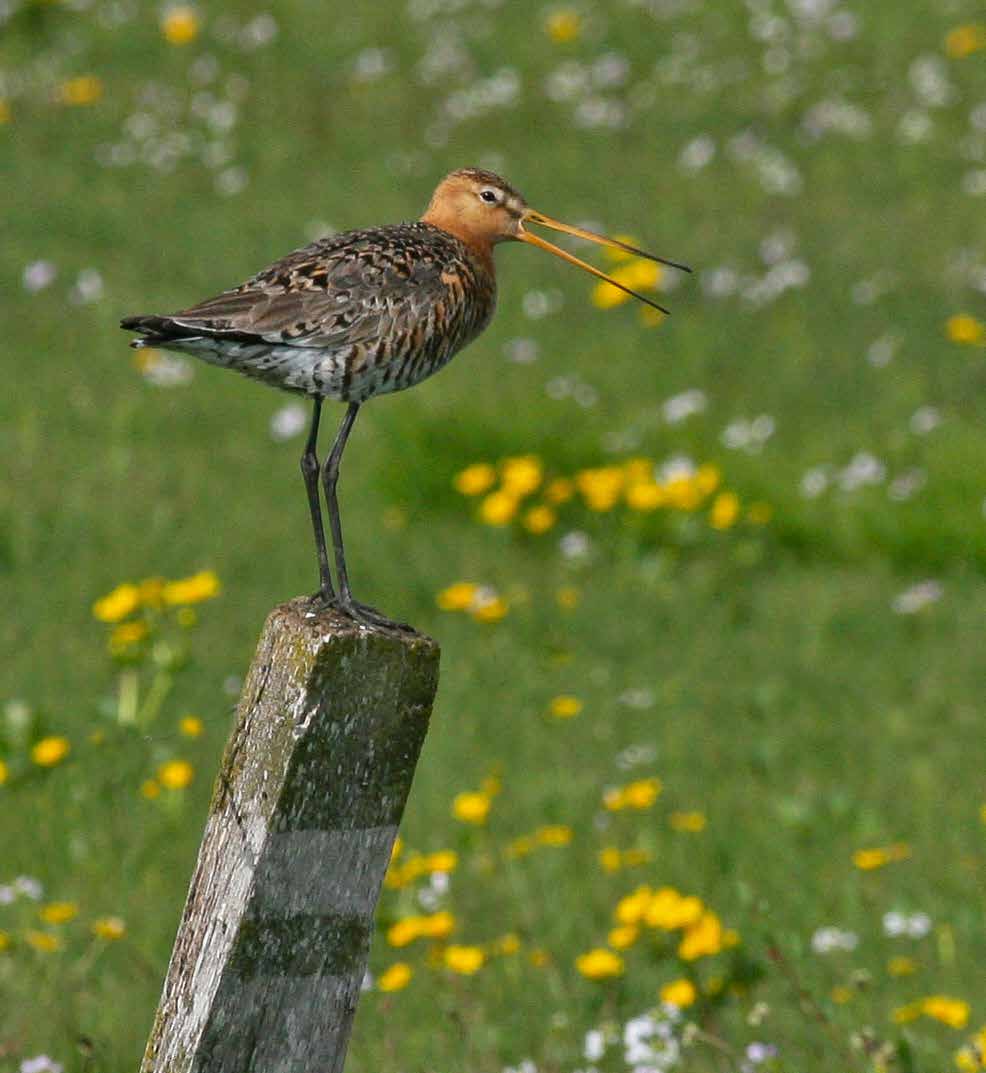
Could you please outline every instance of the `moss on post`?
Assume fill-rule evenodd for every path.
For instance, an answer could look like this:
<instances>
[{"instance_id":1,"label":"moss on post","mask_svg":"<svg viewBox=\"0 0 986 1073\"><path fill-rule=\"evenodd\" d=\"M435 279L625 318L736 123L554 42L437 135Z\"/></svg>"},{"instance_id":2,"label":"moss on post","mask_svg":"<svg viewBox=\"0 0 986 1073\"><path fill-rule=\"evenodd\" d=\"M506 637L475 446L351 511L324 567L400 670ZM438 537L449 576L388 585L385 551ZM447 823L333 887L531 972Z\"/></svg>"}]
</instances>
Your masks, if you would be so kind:
<instances>
[{"instance_id":1,"label":"moss on post","mask_svg":"<svg viewBox=\"0 0 986 1073\"><path fill-rule=\"evenodd\" d=\"M284 1073L304 1070L341 1071L366 963L374 910L426 731L437 684L439 653L437 643L417 633L361 627L332 612L314 610L301 598L275 609L267 620L239 705L235 725L226 749L161 1000L141 1067L142 1073Z\"/></svg>"}]
</instances>

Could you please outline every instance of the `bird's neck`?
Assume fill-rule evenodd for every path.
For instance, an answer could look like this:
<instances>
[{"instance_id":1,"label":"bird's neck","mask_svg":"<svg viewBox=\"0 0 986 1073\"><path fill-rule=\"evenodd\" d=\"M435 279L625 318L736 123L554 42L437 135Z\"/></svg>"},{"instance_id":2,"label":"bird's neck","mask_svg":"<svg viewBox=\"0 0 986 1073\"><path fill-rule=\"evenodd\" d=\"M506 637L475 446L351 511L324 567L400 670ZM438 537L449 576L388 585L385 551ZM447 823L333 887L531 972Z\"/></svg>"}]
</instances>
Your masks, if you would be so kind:
<instances>
[{"instance_id":1,"label":"bird's neck","mask_svg":"<svg viewBox=\"0 0 986 1073\"><path fill-rule=\"evenodd\" d=\"M455 214L442 211L441 207L429 207L428 211L421 217L421 222L434 226L452 235L464 244L477 258L490 273L494 274L493 244L488 237L464 225Z\"/></svg>"}]
</instances>

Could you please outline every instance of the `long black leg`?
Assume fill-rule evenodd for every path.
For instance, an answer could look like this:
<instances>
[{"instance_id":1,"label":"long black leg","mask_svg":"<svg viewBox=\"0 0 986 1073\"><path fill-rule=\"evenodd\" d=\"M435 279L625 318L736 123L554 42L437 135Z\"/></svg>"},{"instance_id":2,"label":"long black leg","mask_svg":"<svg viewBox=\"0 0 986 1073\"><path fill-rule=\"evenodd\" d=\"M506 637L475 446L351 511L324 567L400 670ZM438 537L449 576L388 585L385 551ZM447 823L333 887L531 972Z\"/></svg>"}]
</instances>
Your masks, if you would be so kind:
<instances>
[{"instance_id":1,"label":"long black leg","mask_svg":"<svg viewBox=\"0 0 986 1073\"><path fill-rule=\"evenodd\" d=\"M320 579L320 596L326 601L334 601L335 597L329 565L319 497L318 478L320 466L316 454L317 440L322 400L316 396L314 400L313 416L309 436L300 463L309 502L318 560Z\"/></svg>"},{"instance_id":2,"label":"long black leg","mask_svg":"<svg viewBox=\"0 0 986 1073\"><path fill-rule=\"evenodd\" d=\"M341 457L360 407L359 403L352 402L348 407L339 429L331 451L323 466L322 476L331 533L335 556L336 570L342 608L352 611L353 602L345 559L342 532L336 492Z\"/></svg>"},{"instance_id":3,"label":"long black leg","mask_svg":"<svg viewBox=\"0 0 986 1073\"><path fill-rule=\"evenodd\" d=\"M335 606L353 619L364 624L414 632L412 628L406 624L393 621L378 611L353 599L345 560L342 531L337 498L337 487L341 457L360 407L359 403L350 403L341 424L331 451L322 468L322 475L334 551L339 593Z\"/></svg>"}]
</instances>

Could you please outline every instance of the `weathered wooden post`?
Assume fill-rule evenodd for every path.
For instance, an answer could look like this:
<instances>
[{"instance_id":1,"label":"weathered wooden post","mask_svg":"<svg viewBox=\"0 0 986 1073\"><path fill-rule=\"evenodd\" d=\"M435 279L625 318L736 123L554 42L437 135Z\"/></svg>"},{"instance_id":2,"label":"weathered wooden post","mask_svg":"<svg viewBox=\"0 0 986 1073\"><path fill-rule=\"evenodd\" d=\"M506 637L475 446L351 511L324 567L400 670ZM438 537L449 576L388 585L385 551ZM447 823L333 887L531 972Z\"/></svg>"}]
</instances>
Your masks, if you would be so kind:
<instances>
[{"instance_id":1,"label":"weathered wooden post","mask_svg":"<svg viewBox=\"0 0 986 1073\"><path fill-rule=\"evenodd\" d=\"M223 761L158 1011L140 1073L336 1073L341 1072L367 960L374 910L427 727L437 683L439 652L436 642L414 632L361 627L329 610L316 612L302 598L276 608L267 620L243 693Z\"/></svg>"}]
</instances>

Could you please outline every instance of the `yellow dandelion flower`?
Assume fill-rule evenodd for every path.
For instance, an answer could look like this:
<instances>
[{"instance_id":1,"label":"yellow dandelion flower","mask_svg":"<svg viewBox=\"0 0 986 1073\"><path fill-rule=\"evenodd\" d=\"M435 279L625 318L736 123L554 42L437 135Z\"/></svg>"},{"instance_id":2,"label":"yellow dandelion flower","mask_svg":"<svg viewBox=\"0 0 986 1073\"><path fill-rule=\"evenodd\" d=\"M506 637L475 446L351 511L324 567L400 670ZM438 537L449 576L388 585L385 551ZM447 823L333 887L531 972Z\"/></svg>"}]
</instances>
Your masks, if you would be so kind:
<instances>
[{"instance_id":1,"label":"yellow dandelion flower","mask_svg":"<svg viewBox=\"0 0 986 1073\"><path fill-rule=\"evenodd\" d=\"M551 529L557 521L557 514L550 506L539 504L527 510L522 517L522 524L525 529L535 535L539 535Z\"/></svg>"},{"instance_id":2,"label":"yellow dandelion flower","mask_svg":"<svg viewBox=\"0 0 986 1073\"><path fill-rule=\"evenodd\" d=\"M609 811L617 811L625 809L634 809L641 810L651 807L660 795L664 786L658 777L652 777L646 779L638 780L619 788L612 788L606 791L603 796L603 804Z\"/></svg>"},{"instance_id":3,"label":"yellow dandelion flower","mask_svg":"<svg viewBox=\"0 0 986 1073\"><path fill-rule=\"evenodd\" d=\"M41 920L48 924L56 925L69 922L77 916L79 911L77 903L69 901L51 902L42 907L38 914Z\"/></svg>"},{"instance_id":4,"label":"yellow dandelion flower","mask_svg":"<svg viewBox=\"0 0 986 1073\"><path fill-rule=\"evenodd\" d=\"M896 1024L904 1024L909 1023L919 1018L923 1012L923 1005L921 1001L916 1001L897 1008L893 1009L891 1013L891 1020Z\"/></svg>"},{"instance_id":5,"label":"yellow dandelion flower","mask_svg":"<svg viewBox=\"0 0 986 1073\"><path fill-rule=\"evenodd\" d=\"M40 767L52 767L60 763L70 753L71 745L67 738L60 736L48 736L38 741L31 749L31 760Z\"/></svg>"},{"instance_id":6,"label":"yellow dandelion flower","mask_svg":"<svg viewBox=\"0 0 986 1073\"><path fill-rule=\"evenodd\" d=\"M448 911L440 911L433 914L419 918L419 933L425 937L440 940L447 939L454 931L456 923L454 915Z\"/></svg>"},{"instance_id":7,"label":"yellow dandelion flower","mask_svg":"<svg viewBox=\"0 0 986 1073\"><path fill-rule=\"evenodd\" d=\"M689 979L682 978L666 984L660 988L660 998L662 1002L680 1008L685 1008L692 1005L697 997L697 992L693 983Z\"/></svg>"},{"instance_id":8,"label":"yellow dandelion flower","mask_svg":"<svg viewBox=\"0 0 986 1073\"><path fill-rule=\"evenodd\" d=\"M472 975L484 965L486 955L480 947L451 944L445 950L443 956L444 965L453 972L464 975Z\"/></svg>"},{"instance_id":9,"label":"yellow dandelion flower","mask_svg":"<svg viewBox=\"0 0 986 1073\"><path fill-rule=\"evenodd\" d=\"M188 577L165 583L162 588L161 596L164 603L168 605L185 605L198 603L216 597L220 590L220 584L217 575L212 571L207 570Z\"/></svg>"},{"instance_id":10,"label":"yellow dandelion flower","mask_svg":"<svg viewBox=\"0 0 986 1073\"><path fill-rule=\"evenodd\" d=\"M657 263L641 258L633 258L616 267L610 274L615 281L633 290L654 290L662 279L662 269ZM592 304L601 310L609 309L627 302L631 296L627 292L604 280L594 286L591 296Z\"/></svg>"},{"instance_id":11,"label":"yellow dandelion flower","mask_svg":"<svg viewBox=\"0 0 986 1073\"><path fill-rule=\"evenodd\" d=\"M626 807L636 809L645 809L650 807L662 792L662 784L660 779L653 777L628 784L624 789L623 794Z\"/></svg>"},{"instance_id":12,"label":"yellow dandelion flower","mask_svg":"<svg viewBox=\"0 0 986 1073\"><path fill-rule=\"evenodd\" d=\"M579 472L574 478L576 486L588 508L596 512L607 512L615 507L623 490L625 479L624 471L619 466L607 466L586 469Z\"/></svg>"},{"instance_id":13,"label":"yellow dandelion flower","mask_svg":"<svg viewBox=\"0 0 986 1073\"><path fill-rule=\"evenodd\" d=\"M690 512L696 510L701 504L703 496L699 489L694 475L681 475L672 478L664 486L666 496L668 504L678 510Z\"/></svg>"},{"instance_id":14,"label":"yellow dandelion flower","mask_svg":"<svg viewBox=\"0 0 986 1073\"><path fill-rule=\"evenodd\" d=\"M607 938L607 942L610 947L615 950L627 949L635 943L639 936L639 928L635 925L621 925L610 930Z\"/></svg>"},{"instance_id":15,"label":"yellow dandelion flower","mask_svg":"<svg viewBox=\"0 0 986 1073\"><path fill-rule=\"evenodd\" d=\"M408 985L413 975L413 968L405 962L397 962L392 965L379 976L377 983L378 990L382 992L393 992L401 990Z\"/></svg>"},{"instance_id":16,"label":"yellow dandelion flower","mask_svg":"<svg viewBox=\"0 0 986 1073\"><path fill-rule=\"evenodd\" d=\"M0 759L0 785L5 784L9 778L9 768L6 762Z\"/></svg>"},{"instance_id":17,"label":"yellow dandelion flower","mask_svg":"<svg viewBox=\"0 0 986 1073\"><path fill-rule=\"evenodd\" d=\"M560 477L554 479L547 484L544 490L543 495L548 502L557 505L571 500L575 492L575 486L573 481L568 478Z\"/></svg>"},{"instance_id":18,"label":"yellow dandelion flower","mask_svg":"<svg viewBox=\"0 0 986 1073\"><path fill-rule=\"evenodd\" d=\"M477 599L470 611L471 617L476 621L484 623L491 623L499 621L505 617L509 610L509 606L506 600L494 594L486 598Z\"/></svg>"},{"instance_id":19,"label":"yellow dandelion flower","mask_svg":"<svg viewBox=\"0 0 986 1073\"><path fill-rule=\"evenodd\" d=\"M100 78L93 75L84 75L67 80L59 86L56 94L57 98L61 103L71 106L86 106L97 102L103 94L103 84Z\"/></svg>"},{"instance_id":20,"label":"yellow dandelion flower","mask_svg":"<svg viewBox=\"0 0 986 1073\"><path fill-rule=\"evenodd\" d=\"M518 507L518 499L512 494L505 491L498 491L487 494L480 505L480 518L485 524L496 527L506 526L515 517Z\"/></svg>"},{"instance_id":21,"label":"yellow dandelion flower","mask_svg":"<svg viewBox=\"0 0 986 1073\"><path fill-rule=\"evenodd\" d=\"M707 496L717 489L721 483L721 472L716 464L706 463L698 467L694 477L696 488L701 495Z\"/></svg>"},{"instance_id":22,"label":"yellow dandelion flower","mask_svg":"<svg viewBox=\"0 0 986 1073\"><path fill-rule=\"evenodd\" d=\"M203 722L198 716L188 714L182 717L179 722L179 731L183 736L194 739L200 737L204 730L204 726Z\"/></svg>"},{"instance_id":23,"label":"yellow dandelion flower","mask_svg":"<svg viewBox=\"0 0 986 1073\"><path fill-rule=\"evenodd\" d=\"M964 1000L945 995L934 995L924 998L921 1002L921 1011L924 1015L940 1022L952 1028L961 1029L967 1025L970 1011L969 1003Z\"/></svg>"},{"instance_id":24,"label":"yellow dandelion flower","mask_svg":"<svg viewBox=\"0 0 986 1073\"><path fill-rule=\"evenodd\" d=\"M687 928L678 949L678 956L687 961L719 953L723 948L723 929L717 914L707 909L696 922Z\"/></svg>"},{"instance_id":25,"label":"yellow dandelion flower","mask_svg":"<svg viewBox=\"0 0 986 1073\"><path fill-rule=\"evenodd\" d=\"M692 927L701 921L705 909L701 899L694 896L684 896L672 887L663 887L655 892L645 912L644 920L649 926L668 931Z\"/></svg>"},{"instance_id":26,"label":"yellow dandelion flower","mask_svg":"<svg viewBox=\"0 0 986 1073\"><path fill-rule=\"evenodd\" d=\"M501 477L503 490L519 498L530 494L540 486L543 478L543 467L541 461L535 456L529 455L506 458L501 465Z\"/></svg>"},{"instance_id":27,"label":"yellow dandelion flower","mask_svg":"<svg viewBox=\"0 0 986 1073\"><path fill-rule=\"evenodd\" d=\"M116 623L132 614L140 605L140 591L137 586L129 583L125 583L118 586L110 593L94 602L92 606L92 613L98 620L109 623Z\"/></svg>"},{"instance_id":28,"label":"yellow dandelion flower","mask_svg":"<svg viewBox=\"0 0 986 1073\"><path fill-rule=\"evenodd\" d=\"M386 934L387 941L391 946L400 948L409 944L418 938L421 934L421 917L415 916L410 916L401 919L391 925Z\"/></svg>"},{"instance_id":29,"label":"yellow dandelion flower","mask_svg":"<svg viewBox=\"0 0 986 1073\"><path fill-rule=\"evenodd\" d=\"M678 832L698 833L704 831L707 825L706 815L699 811L676 811L671 813L669 820L671 827Z\"/></svg>"},{"instance_id":30,"label":"yellow dandelion flower","mask_svg":"<svg viewBox=\"0 0 986 1073\"><path fill-rule=\"evenodd\" d=\"M898 843L890 846L862 849L855 851L852 856L853 863L858 869L866 871L880 868L890 863L908 858L910 854L910 847L903 843Z\"/></svg>"},{"instance_id":31,"label":"yellow dandelion flower","mask_svg":"<svg viewBox=\"0 0 986 1073\"><path fill-rule=\"evenodd\" d=\"M458 582L440 591L435 600L440 609L450 611L466 610L473 604L480 587L474 582Z\"/></svg>"},{"instance_id":32,"label":"yellow dandelion flower","mask_svg":"<svg viewBox=\"0 0 986 1073\"><path fill-rule=\"evenodd\" d=\"M10 934L6 931L0 930L0 953L10 948L12 941Z\"/></svg>"},{"instance_id":33,"label":"yellow dandelion flower","mask_svg":"<svg viewBox=\"0 0 986 1073\"><path fill-rule=\"evenodd\" d=\"M463 792L456 795L452 804L452 815L461 822L476 825L482 825L486 822L491 806L491 800L489 796L481 792Z\"/></svg>"},{"instance_id":34,"label":"yellow dandelion flower","mask_svg":"<svg viewBox=\"0 0 986 1073\"><path fill-rule=\"evenodd\" d=\"M568 719L577 715L583 710L583 703L577 696L566 694L554 696L549 705L549 712L552 717L559 719Z\"/></svg>"},{"instance_id":35,"label":"yellow dandelion flower","mask_svg":"<svg viewBox=\"0 0 986 1073\"><path fill-rule=\"evenodd\" d=\"M496 470L494 466L488 463L475 463L460 471L453 479L453 487L463 495L473 496L482 494L490 489L496 483Z\"/></svg>"},{"instance_id":36,"label":"yellow dandelion flower","mask_svg":"<svg viewBox=\"0 0 986 1073\"><path fill-rule=\"evenodd\" d=\"M42 953L51 953L59 951L63 945L61 939L57 936L48 932L36 930L28 930L24 935L25 941L35 950Z\"/></svg>"},{"instance_id":37,"label":"yellow dandelion flower","mask_svg":"<svg viewBox=\"0 0 986 1073\"><path fill-rule=\"evenodd\" d=\"M157 779L163 788L170 790L179 790L188 786L194 778L194 768L188 761L180 760L173 760L164 763L158 768Z\"/></svg>"},{"instance_id":38,"label":"yellow dandelion flower","mask_svg":"<svg viewBox=\"0 0 986 1073\"><path fill-rule=\"evenodd\" d=\"M889 862L889 857L886 850L881 848L874 848L870 849L861 849L854 852L852 858L854 865L861 870L873 870L881 867Z\"/></svg>"},{"instance_id":39,"label":"yellow dandelion flower","mask_svg":"<svg viewBox=\"0 0 986 1073\"><path fill-rule=\"evenodd\" d=\"M142 621L132 621L121 623L115 626L110 635L108 642L108 648L113 653L119 653L125 651L146 638L149 633L148 624Z\"/></svg>"},{"instance_id":40,"label":"yellow dandelion flower","mask_svg":"<svg viewBox=\"0 0 986 1073\"><path fill-rule=\"evenodd\" d=\"M115 916L97 918L91 925L91 931L97 937L109 941L115 941L123 938L126 932L125 922L119 917Z\"/></svg>"},{"instance_id":41,"label":"yellow dandelion flower","mask_svg":"<svg viewBox=\"0 0 986 1073\"><path fill-rule=\"evenodd\" d=\"M170 7L165 11L161 20L161 30L167 42L178 47L190 43L198 37L200 30L200 22L197 12L193 7L184 5Z\"/></svg>"},{"instance_id":42,"label":"yellow dandelion flower","mask_svg":"<svg viewBox=\"0 0 986 1073\"><path fill-rule=\"evenodd\" d=\"M540 968L550 964L551 960L550 954L542 948L533 948L528 955L528 959L531 965L536 968Z\"/></svg>"},{"instance_id":43,"label":"yellow dandelion flower","mask_svg":"<svg viewBox=\"0 0 986 1073\"><path fill-rule=\"evenodd\" d=\"M582 19L579 13L571 8L557 8L547 14L544 24L545 31L553 43L558 44L570 43L578 38L582 31Z\"/></svg>"},{"instance_id":44,"label":"yellow dandelion flower","mask_svg":"<svg viewBox=\"0 0 986 1073\"><path fill-rule=\"evenodd\" d=\"M615 847L610 846L602 848L598 855L598 859L603 871L611 873L618 871L621 867L621 854L619 849Z\"/></svg>"},{"instance_id":45,"label":"yellow dandelion flower","mask_svg":"<svg viewBox=\"0 0 986 1073\"><path fill-rule=\"evenodd\" d=\"M890 976L902 976L914 974L917 970L917 964L912 958L904 956L896 956L889 959L887 963L887 971Z\"/></svg>"},{"instance_id":46,"label":"yellow dandelion flower","mask_svg":"<svg viewBox=\"0 0 986 1073\"><path fill-rule=\"evenodd\" d=\"M604 948L596 948L576 958L575 964L579 973L589 979L596 980L610 978L622 975L624 971L624 960L612 951Z\"/></svg>"},{"instance_id":47,"label":"yellow dandelion flower","mask_svg":"<svg viewBox=\"0 0 986 1073\"><path fill-rule=\"evenodd\" d=\"M712 527L719 530L724 530L733 526L739 518L740 510L740 502L738 497L735 493L726 491L717 495L711 507L709 518Z\"/></svg>"},{"instance_id":48,"label":"yellow dandelion flower","mask_svg":"<svg viewBox=\"0 0 986 1073\"><path fill-rule=\"evenodd\" d=\"M638 481L628 485L625 495L627 504L631 509L641 512L649 512L657 509L666 503L666 495L663 487L655 481L644 482Z\"/></svg>"},{"instance_id":49,"label":"yellow dandelion flower","mask_svg":"<svg viewBox=\"0 0 986 1073\"><path fill-rule=\"evenodd\" d=\"M966 24L954 28L945 36L945 52L952 58L962 59L976 52L986 48L986 26L979 24Z\"/></svg>"},{"instance_id":50,"label":"yellow dandelion flower","mask_svg":"<svg viewBox=\"0 0 986 1073\"><path fill-rule=\"evenodd\" d=\"M830 997L835 1004L842 1005L848 1004L853 999L853 993L851 989L842 985L837 985L832 988L830 992Z\"/></svg>"},{"instance_id":51,"label":"yellow dandelion flower","mask_svg":"<svg viewBox=\"0 0 986 1073\"><path fill-rule=\"evenodd\" d=\"M651 903L653 896L653 890L648 885L640 885L632 892L619 900L614 910L614 918L620 925L636 925L642 921Z\"/></svg>"},{"instance_id":52,"label":"yellow dandelion flower","mask_svg":"<svg viewBox=\"0 0 986 1073\"><path fill-rule=\"evenodd\" d=\"M142 781L140 788L140 793L145 799L152 800L158 798L161 792L161 787L159 782L152 778Z\"/></svg>"},{"instance_id":53,"label":"yellow dandelion flower","mask_svg":"<svg viewBox=\"0 0 986 1073\"><path fill-rule=\"evenodd\" d=\"M534 836L536 842L542 845L553 847L562 847L570 844L573 837L572 828L566 825L546 825L536 829Z\"/></svg>"},{"instance_id":54,"label":"yellow dandelion flower","mask_svg":"<svg viewBox=\"0 0 986 1073\"><path fill-rule=\"evenodd\" d=\"M424 861L425 867L428 873L433 873L440 872L445 873L454 871L458 864L458 855L455 851L449 850L442 850L431 854L426 857Z\"/></svg>"},{"instance_id":55,"label":"yellow dandelion flower","mask_svg":"<svg viewBox=\"0 0 986 1073\"><path fill-rule=\"evenodd\" d=\"M986 326L970 314L955 314L946 321L946 334L950 341L962 344L973 345L978 345L986 342Z\"/></svg>"}]
</instances>

